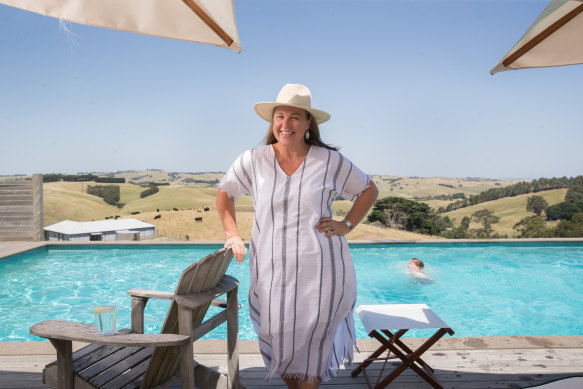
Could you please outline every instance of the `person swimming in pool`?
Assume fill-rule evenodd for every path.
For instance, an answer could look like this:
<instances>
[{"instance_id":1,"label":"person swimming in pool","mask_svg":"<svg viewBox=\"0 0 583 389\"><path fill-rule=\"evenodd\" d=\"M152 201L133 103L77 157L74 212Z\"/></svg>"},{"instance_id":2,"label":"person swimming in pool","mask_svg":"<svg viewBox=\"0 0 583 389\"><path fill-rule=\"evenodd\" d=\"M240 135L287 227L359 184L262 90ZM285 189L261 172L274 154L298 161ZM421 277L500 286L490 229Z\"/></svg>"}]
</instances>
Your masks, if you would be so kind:
<instances>
[{"instance_id":1,"label":"person swimming in pool","mask_svg":"<svg viewBox=\"0 0 583 389\"><path fill-rule=\"evenodd\" d=\"M423 261L417 258L411 258L407 266L410 275L417 278L426 280L427 281L432 281L432 279L425 274L424 269L425 265L424 265Z\"/></svg>"}]
</instances>

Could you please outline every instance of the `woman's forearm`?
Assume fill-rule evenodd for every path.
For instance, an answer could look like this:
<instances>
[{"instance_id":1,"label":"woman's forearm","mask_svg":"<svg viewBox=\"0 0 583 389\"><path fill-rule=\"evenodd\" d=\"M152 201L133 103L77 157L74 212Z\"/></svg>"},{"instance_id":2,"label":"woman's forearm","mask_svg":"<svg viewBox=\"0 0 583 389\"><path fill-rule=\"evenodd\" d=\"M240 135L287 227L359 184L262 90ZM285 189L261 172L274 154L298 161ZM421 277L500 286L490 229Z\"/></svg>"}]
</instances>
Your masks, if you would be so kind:
<instances>
[{"instance_id":1,"label":"woman's forearm","mask_svg":"<svg viewBox=\"0 0 583 389\"><path fill-rule=\"evenodd\" d=\"M368 187L364 190L362 194L355 200L352 207L348 213L345 218L353 225L356 226L364 218L366 214L373 205L376 200L378 196L378 189L372 180L371 180Z\"/></svg>"},{"instance_id":2,"label":"woman's forearm","mask_svg":"<svg viewBox=\"0 0 583 389\"><path fill-rule=\"evenodd\" d=\"M222 223L226 238L225 248L229 248L233 250L233 255L236 257L237 263L242 263L247 251L247 250L242 240L239 235L236 220L235 204L233 199L229 197L227 193L222 191L219 188L216 199L216 206Z\"/></svg>"},{"instance_id":3,"label":"woman's forearm","mask_svg":"<svg viewBox=\"0 0 583 389\"><path fill-rule=\"evenodd\" d=\"M345 218L354 227L361 221L377 199L378 193L378 189L371 179L368 186L357 198ZM351 228L345 222L332 219L332 217L322 217L319 221L316 227L319 232L324 233L326 237L337 235L343 236L350 232Z\"/></svg>"},{"instance_id":4,"label":"woman's forearm","mask_svg":"<svg viewBox=\"0 0 583 389\"><path fill-rule=\"evenodd\" d=\"M223 226L224 232L227 239L232 236L238 235L238 230L236 221L235 204L234 200L228 196L227 192L224 192L219 189L217 194L216 201L216 207Z\"/></svg>"}]
</instances>

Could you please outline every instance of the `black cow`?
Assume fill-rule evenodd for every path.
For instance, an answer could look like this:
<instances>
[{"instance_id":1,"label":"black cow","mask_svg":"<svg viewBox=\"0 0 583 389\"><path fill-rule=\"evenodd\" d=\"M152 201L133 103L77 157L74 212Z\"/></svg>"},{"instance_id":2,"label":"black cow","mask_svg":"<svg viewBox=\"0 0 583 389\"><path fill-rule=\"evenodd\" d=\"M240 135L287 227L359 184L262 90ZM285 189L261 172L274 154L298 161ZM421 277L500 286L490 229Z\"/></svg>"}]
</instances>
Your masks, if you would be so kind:
<instances>
[{"instance_id":1,"label":"black cow","mask_svg":"<svg viewBox=\"0 0 583 389\"><path fill-rule=\"evenodd\" d=\"M174 211L179 211L179 209L177 208L173 208Z\"/></svg>"},{"instance_id":2,"label":"black cow","mask_svg":"<svg viewBox=\"0 0 583 389\"><path fill-rule=\"evenodd\" d=\"M154 220L162 218L161 217L161 215L156 215L154 218Z\"/></svg>"},{"instance_id":3,"label":"black cow","mask_svg":"<svg viewBox=\"0 0 583 389\"><path fill-rule=\"evenodd\" d=\"M204 207L204 211L209 211L210 210L209 207Z\"/></svg>"},{"instance_id":4,"label":"black cow","mask_svg":"<svg viewBox=\"0 0 583 389\"><path fill-rule=\"evenodd\" d=\"M203 218L201 217L196 217L195 220L197 222L202 222L203 220Z\"/></svg>"}]
</instances>

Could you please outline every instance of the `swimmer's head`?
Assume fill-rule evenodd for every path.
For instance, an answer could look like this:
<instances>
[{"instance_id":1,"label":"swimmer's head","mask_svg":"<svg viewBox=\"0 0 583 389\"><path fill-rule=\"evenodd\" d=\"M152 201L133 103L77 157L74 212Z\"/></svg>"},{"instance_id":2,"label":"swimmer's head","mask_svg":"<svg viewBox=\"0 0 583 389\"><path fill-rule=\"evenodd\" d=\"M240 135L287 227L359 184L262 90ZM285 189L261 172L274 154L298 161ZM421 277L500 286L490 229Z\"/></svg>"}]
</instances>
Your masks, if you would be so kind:
<instances>
[{"instance_id":1,"label":"swimmer's head","mask_svg":"<svg viewBox=\"0 0 583 389\"><path fill-rule=\"evenodd\" d=\"M420 271L424 268L424 264L423 261L417 258L412 258L409 263L408 265L408 269L415 271Z\"/></svg>"}]
</instances>

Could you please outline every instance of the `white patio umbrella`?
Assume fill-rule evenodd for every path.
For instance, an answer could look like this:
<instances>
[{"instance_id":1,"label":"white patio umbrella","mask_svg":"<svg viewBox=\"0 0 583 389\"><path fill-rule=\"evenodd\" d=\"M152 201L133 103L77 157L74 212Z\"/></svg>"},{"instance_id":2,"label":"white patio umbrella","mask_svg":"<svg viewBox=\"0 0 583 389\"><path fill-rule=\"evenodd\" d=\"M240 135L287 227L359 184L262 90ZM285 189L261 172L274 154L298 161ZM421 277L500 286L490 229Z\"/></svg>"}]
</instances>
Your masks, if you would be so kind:
<instances>
[{"instance_id":1,"label":"white patio umbrella","mask_svg":"<svg viewBox=\"0 0 583 389\"><path fill-rule=\"evenodd\" d=\"M525 68L560 66L583 63L583 0L553 0L542 12L518 42L489 73L494 74L501 71Z\"/></svg>"},{"instance_id":2,"label":"white patio umbrella","mask_svg":"<svg viewBox=\"0 0 583 389\"><path fill-rule=\"evenodd\" d=\"M209 44L227 48L240 52L241 48L236 25L233 0L0 0L2 4L69 21L84 24L169 38Z\"/></svg>"}]
</instances>

